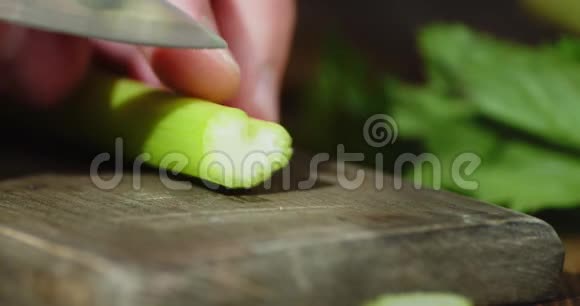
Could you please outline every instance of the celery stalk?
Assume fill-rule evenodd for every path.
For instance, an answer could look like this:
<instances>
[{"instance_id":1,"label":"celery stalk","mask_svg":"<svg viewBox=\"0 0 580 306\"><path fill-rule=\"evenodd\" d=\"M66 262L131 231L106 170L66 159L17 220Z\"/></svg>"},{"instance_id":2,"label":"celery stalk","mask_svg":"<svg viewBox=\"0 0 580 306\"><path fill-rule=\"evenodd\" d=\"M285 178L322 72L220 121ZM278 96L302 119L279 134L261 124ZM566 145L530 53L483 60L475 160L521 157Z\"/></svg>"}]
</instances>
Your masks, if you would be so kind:
<instances>
[{"instance_id":1,"label":"celery stalk","mask_svg":"<svg viewBox=\"0 0 580 306\"><path fill-rule=\"evenodd\" d=\"M168 92L150 88L140 83L105 74L97 73L91 75L63 107L63 117L64 128L74 137L90 142L97 147L110 148L119 137L123 140L125 157L132 158L147 156L144 160L150 165L195 177L232 189L253 187L269 179L274 172L286 166L292 154L292 140L286 130L280 125L251 118L243 111L196 99L178 96Z\"/></svg>"},{"instance_id":2,"label":"celery stalk","mask_svg":"<svg viewBox=\"0 0 580 306\"><path fill-rule=\"evenodd\" d=\"M388 295L380 297L374 301L373 301L364 305L366 306L473 306L472 302L461 296L448 293L412 293L408 294Z\"/></svg>"}]
</instances>

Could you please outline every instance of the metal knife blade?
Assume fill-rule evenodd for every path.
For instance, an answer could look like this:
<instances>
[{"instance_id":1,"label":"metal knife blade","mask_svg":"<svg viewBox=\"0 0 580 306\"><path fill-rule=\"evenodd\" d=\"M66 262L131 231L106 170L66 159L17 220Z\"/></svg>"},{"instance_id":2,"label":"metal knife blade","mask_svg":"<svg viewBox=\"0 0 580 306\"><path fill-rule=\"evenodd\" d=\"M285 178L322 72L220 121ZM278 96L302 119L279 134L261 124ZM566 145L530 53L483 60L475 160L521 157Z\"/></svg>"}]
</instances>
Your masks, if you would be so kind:
<instances>
[{"instance_id":1,"label":"metal knife blade","mask_svg":"<svg viewBox=\"0 0 580 306\"><path fill-rule=\"evenodd\" d=\"M35 28L68 34L143 45L182 48L224 48L228 45L222 38L208 30L185 13L165 0L0 0L0 20Z\"/></svg>"}]
</instances>

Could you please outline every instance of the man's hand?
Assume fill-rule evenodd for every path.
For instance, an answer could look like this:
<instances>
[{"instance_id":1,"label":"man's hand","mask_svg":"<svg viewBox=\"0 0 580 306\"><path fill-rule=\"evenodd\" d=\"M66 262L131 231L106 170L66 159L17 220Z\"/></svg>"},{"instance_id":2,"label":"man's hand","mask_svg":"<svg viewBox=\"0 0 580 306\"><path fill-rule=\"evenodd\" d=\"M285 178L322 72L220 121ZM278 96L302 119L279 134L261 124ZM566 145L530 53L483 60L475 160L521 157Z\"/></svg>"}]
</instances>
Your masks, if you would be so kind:
<instances>
[{"instance_id":1,"label":"man's hand","mask_svg":"<svg viewBox=\"0 0 580 306\"><path fill-rule=\"evenodd\" d=\"M199 21L221 34L229 44L230 50L185 50L139 47L115 43L85 39L26 29L0 23L0 93L8 94L37 106L49 106L63 99L84 76L94 54L108 62L123 68L131 76L154 86L163 85L184 94L237 107L260 119L277 120L279 108L279 90L289 51L296 9L292 0L170 0Z\"/></svg>"}]
</instances>

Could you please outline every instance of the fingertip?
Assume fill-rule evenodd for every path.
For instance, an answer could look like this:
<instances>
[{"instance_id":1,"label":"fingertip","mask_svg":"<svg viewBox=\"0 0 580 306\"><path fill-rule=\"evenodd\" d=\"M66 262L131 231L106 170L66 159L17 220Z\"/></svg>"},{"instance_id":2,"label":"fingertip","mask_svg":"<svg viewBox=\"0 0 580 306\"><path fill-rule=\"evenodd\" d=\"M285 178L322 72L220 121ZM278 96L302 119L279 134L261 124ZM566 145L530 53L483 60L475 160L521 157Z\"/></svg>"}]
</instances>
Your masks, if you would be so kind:
<instances>
[{"instance_id":1,"label":"fingertip","mask_svg":"<svg viewBox=\"0 0 580 306\"><path fill-rule=\"evenodd\" d=\"M255 118L274 121L279 121L280 91L290 48L295 20L295 4L293 0L280 0L276 1L264 0L247 0L243 2L232 0L224 0L213 3L220 31L230 45L231 49L239 63L241 68L242 79L240 89L236 97L228 102L231 106L242 108Z\"/></svg>"},{"instance_id":2,"label":"fingertip","mask_svg":"<svg viewBox=\"0 0 580 306\"><path fill-rule=\"evenodd\" d=\"M247 100L241 100L239 99L233 102L238 107L244 108L248 113L251 116L258 119L277 122L280 118L279 109L278 77L276 72L272 69L265 68L259 74L259 75L255 81L254 91L248 95L249 99Z\"/></svg>"},{"instance_id":3,"label":"fingertip","mask_svg":"<svg viewBox=\"0 0 580 306\"><path fill-rule=\"evenodd\" d=\"M228 50L194 50L172 49L154 49L150 55L150 61L154 71L162 82L167 86L183 94L220 103L232 98L237 93L240 83L240 68L231 55Z\"/></svg>"}]
</instances>

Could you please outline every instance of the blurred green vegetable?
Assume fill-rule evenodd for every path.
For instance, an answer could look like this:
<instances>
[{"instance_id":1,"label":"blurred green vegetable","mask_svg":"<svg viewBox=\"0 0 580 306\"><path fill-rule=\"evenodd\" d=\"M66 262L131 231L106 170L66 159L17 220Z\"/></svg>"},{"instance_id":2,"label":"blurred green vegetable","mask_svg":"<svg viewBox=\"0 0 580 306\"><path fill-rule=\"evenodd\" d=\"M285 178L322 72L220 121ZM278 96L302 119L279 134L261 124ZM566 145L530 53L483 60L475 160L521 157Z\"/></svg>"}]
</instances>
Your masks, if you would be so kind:
<instances>
[{"instance_id":1,"label":"blurred green vegetable","mask_svg":"<svg viewBox=\"0 0 580 306\"><path fill-rule=\"evenodd\" d=\"M444 188L525 212L536 212L540 210L580 206L580 135L577 131L580 114L580 41L569 37L548 45L531 47L498 40L487 35L474 32L462 25L437 25L425 28L419 36L419 48L425 62L428 81L420 86L399 81L388 75L383 83L382 111L394 117L399 126L399 151L401 139L404 143L419 142L423 148L415 153L426 152L433 153L442 165L441 183ZM473 153L481 159L481 166L467 178L478 183L478 188L468 190L455 182L451 174L453 161L462 153ZM370 114L374 112L377 101L374 95L366 96L366 89L359 85L358 104ZM321 80L351 75L348 66L349 59L344 59L335 65L333 75L323 74ZM326 101L343 99L342 88L325 85ZM433 186L431 169L423 169L422 180L425 186ZM337 103L334 112L344 109L343 104ZM373 83L366 83L372 94L375 90ZM328 129L319 133L333 133ZM386 170L394 169L391 163ZM316 117L316 112L311 112L311 117ZM363 83L359 78L354 84ZM344 136L343 141L350 143ZM337 87L341 82L335 81Z\"/></svg>"},{"instance_id":2,"label":"blurred green vegetable","mask_svg":"<svg viewBox=\"0 0 580 306\"><path fill-rule=\"evenodd\" d=\"M364 140L360 137L364 123L369 116L384 111L384 95L381 84L381 78L373 74L369 63L364 59L363 55L338 38L332 38L326 45L318 69L317 79L306 92L305 98L299 99L306 102L301 106L302 112L298 117L299 122L295 124L295 133L307 136L296 140L304 142L298 145L318 151L335 152L337 144L345 144L345 139L351 140L346 144L350 151L362 152L369 149Z\"/></svg>"},{"instance_id":3,"label":"blurred green vegetable","mask_svg":"<svg viewBox=\"0 0 580 306\"><path fill-rule=\"evenodd\" d=\"M387 295L377 298L375 301L365 304L365 306L473 306L472 302L466 298L455 294L445 293L413 293L411 294Z\"/></svg>"},{"instance_id":4,"label":"blurred green vegetable","mask_svg":"<svg viewBox=\"0 0 580 306\"><path fill-rule=\"evenodd\" d=\"M580 63L577 59L577 41L567 39L556 45L533 48L499 41L482 34L475 33L462 26L433 26L423 31L420 37L420 46L427 63L430 80L424 87L414 87L410 85L387 83L387 92L394 116L400 124L401 137L421 140L428 151L436 155L443 165L443 187L524 212L534 212L545 209L574 207L580 205L580 158L580 135L576 130L580 109ZM474 153L482 159L482 165L469 179L479 182L479 188L473 191L465 190L452 179L450 170L455 157L464 152ZM433 177L432 173L423 173L423 178Z\"/></svg>"},{"instance_id":5,"label":"blurred green vegetable","mask_svg":"<svg viewBox=\"0 0 580 306\"><path fill-rule=\"evenodd\" d=\"M522 5L537 16L545 20L575 32L580 33L580 14L580 1L574 0L521 0Z\"/></svg>"},{"instance_id":6,"label":"blurred green vegetable","mask_svg":"<svg viewBox=\"0 0 580 306\"><path fill-rule=\"evenodd\" d=\"M433 26L422 32L420 39L421 50L428 63L432 81L446 86L440 90L445 91L466 100L475 106L481 114L535 135L553 143L580 149L580 134L576 131L580 106L580 63L560 54L559 49L547 48L539 48L535 49L498 41L484 35L479 35L461 26Z\"/></svg>"}]
</instances>

